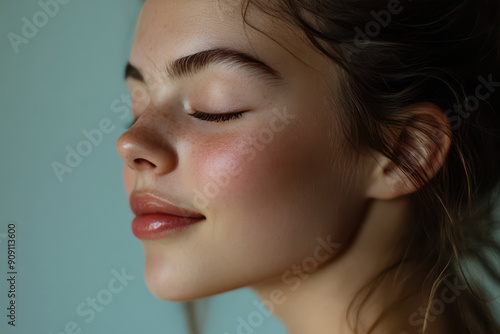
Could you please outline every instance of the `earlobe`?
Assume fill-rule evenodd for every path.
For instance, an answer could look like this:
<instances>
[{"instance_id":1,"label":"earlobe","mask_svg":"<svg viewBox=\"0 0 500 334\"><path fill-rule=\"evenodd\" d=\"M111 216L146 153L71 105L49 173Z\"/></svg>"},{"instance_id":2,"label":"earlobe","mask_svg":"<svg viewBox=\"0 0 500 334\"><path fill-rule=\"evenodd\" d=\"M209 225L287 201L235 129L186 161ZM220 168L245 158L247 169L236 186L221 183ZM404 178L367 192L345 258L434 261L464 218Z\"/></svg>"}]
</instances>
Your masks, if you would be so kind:
<instances>
[{"instance_id":1,"label":"earlobe","mask_svg":"<svg viewBox=\"0 0 500 334\"><path fill-rule=\"evenodd\" d=\"M410 106L408 122L399 130L399 134L393 145L391 158L379 154L375 157L376 163L367 188L367 197L381 199L392 199L412 193L417 191L435 176L444 165L452 140L450 123L442 110L436 105L432 103L423 103Z\"/></svg>"}]
</instances>

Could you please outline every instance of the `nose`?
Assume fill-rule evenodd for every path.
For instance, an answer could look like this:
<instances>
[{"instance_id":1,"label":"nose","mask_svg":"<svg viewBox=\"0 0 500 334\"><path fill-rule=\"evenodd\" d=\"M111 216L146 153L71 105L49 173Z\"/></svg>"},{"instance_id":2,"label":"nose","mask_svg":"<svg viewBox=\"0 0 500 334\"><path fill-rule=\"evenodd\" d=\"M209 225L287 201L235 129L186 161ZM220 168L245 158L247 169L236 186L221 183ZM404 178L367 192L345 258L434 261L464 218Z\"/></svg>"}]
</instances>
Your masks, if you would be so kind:
<instances>
[{"instance_id":1,"label":"nose","mask_svg":"<svg viewBox=\"0 0 500 334\"><path fill-rule=\"evenodd\" d=\"M177 159L175 151L173 147L161 133L155 124L154 120L148 120L141 116L140 119L128 130L120 136L117 142L117 151L127 165L136 172L150 172L154 173L158 176L166 174L172 171L175 167L177 163Z\"/></svg>"}]
</instances>

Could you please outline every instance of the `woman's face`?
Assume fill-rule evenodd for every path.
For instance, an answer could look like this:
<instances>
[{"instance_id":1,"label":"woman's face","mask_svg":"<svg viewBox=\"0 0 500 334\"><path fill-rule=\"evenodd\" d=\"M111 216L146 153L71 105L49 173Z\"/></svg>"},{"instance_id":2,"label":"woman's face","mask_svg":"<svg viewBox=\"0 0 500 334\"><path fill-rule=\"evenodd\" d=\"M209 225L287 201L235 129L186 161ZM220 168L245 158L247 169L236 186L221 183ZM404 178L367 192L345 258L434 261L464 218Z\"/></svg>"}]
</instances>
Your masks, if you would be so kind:
<instances>
[{"instance_id":1,"label":"woman's face","mask_svg":"<svg viewBox=\"0 0 500 334\"><path fill-rule=\"evenodd\" d=\"M270 21L257 10L249 9L248 20L275 40L244 24L239 5L234 1L210 0L147 0L141 13L129 61L140 73L144 81L133 75L126 80L132 95L136 123L120 137L116 147L125 161L124 176L127 192L151 192L177 205L204 215L205 219L179 232L152 240L144 240L146 281L152 293L165 300L191 300L270 280L280 280L287 270L307 258L316 256L319 263L328 262L335 254L316 250L323 244L345 243L355 226L355 218L363 203L367 173L362 159L353 165L336 117L340 111L325 103L325 96L332 95L333 66L306 44L297 31L287 31L280 21ZM186 74L187 64L181 69L167 71L167 65L182 57L213 49L223 49L227 51L210 53L204 60L229 55L232 51L249 55L263 63L238 63L248 58L239 55L202 66L193 66L194 72ZM247 111L237 118L216 122L187 115L197 111L215 114Z\"/></svg>"}]
</instances>

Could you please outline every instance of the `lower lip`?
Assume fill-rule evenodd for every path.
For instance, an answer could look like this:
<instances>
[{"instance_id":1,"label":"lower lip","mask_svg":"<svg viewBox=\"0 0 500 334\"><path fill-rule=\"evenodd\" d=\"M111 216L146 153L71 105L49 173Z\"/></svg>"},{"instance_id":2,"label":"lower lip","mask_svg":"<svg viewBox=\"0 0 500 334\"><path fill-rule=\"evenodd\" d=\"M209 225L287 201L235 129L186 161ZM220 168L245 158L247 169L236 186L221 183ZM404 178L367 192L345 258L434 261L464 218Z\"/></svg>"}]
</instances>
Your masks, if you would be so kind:
<instances>
[{"instance_id":1,"label":"lower lip","mask_svg":"<svg viewBox=\"0 0 500 334\"><path fill-rule=\"evenodd\" d=\"M188 218L162 214L148 214L144 215L140 215L135 217L132 223L132 229L133 233L138 239L145 240L150 240L159 239L179 232L200 221L204 220L206 218Z\"/></svg>"}]
</instances>

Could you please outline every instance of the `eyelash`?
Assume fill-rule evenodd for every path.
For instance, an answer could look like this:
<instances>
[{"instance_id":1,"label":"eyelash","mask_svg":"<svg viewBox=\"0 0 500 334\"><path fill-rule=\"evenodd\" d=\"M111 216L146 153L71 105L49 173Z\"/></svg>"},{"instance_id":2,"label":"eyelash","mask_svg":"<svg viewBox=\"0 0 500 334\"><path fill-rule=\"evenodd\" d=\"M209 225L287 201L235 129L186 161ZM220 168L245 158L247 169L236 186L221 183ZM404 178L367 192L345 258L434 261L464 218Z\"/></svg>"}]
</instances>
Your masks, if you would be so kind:
<instances>
[{"instance_id":1,"label":"eyelash","mask_svg":"<svg viewBox=\"0 0 500 334\"><path fill-rule=\"evenodd\" d=\"M206 113L198 111L195 112L187 115L200 119L201 120L213 122L225 122L234 119L240 118L245 111L238 112L232 113L216 114Z\"/></svg>"},{"instance_id":2,"label":"eyelash","mask_svg":"<svg viewBox=\"0 0 500 334\"><path fill-rule=\"evenodd\" d=\"M242 117L242 114L247 111L243 111L231 113L215 114L200 112L201 111L197 111L191 114L187 114L190 116L204 121L215 122L225 122L233 119L237 119ZM138 118L134 118L127 126L126 124L126 128L129 129L134 125Z\"/></svg>"}]
</instances>

